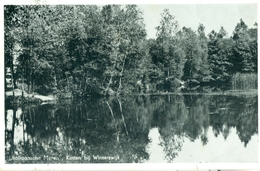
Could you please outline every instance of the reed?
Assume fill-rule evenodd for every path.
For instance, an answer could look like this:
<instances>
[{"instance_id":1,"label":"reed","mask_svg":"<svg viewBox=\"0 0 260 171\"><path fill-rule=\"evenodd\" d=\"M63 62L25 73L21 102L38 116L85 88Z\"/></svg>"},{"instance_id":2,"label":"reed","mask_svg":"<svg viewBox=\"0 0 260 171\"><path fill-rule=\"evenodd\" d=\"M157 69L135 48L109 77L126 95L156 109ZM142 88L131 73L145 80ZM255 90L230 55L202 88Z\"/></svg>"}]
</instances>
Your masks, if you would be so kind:
<instances>
[{"instance_id":1,"label":"reed","mask_svg":"<svg viewBox=\"0 0 260 171\"><path fill-rule=\"evenodd\" d=\"M257 73L236 73L236 74L232 76L231 81L233 91L234 90L244 90L253 89L257 89Z\"/></svg>"}]
</instances>

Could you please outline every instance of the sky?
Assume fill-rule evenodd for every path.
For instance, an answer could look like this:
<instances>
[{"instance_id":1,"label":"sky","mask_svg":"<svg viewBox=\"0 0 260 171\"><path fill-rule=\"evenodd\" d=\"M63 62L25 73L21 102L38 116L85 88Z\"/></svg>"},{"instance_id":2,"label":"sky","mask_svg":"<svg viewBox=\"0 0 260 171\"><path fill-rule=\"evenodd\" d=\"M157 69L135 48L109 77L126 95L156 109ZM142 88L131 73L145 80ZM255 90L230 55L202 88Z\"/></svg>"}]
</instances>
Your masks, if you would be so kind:
<instances>
[{"instance_id":1,"label":"sky","mask_svg":"<svg viewBox=\"0 0 260 171\"><path fill-rule=\"evenodd\" d=\"M189 27L194 30L197 30L199 23L203 24L205 26L205 30L206 34L214 30L218 32L222 25L227 32L228 32L228 36L231 36L235 26L239 23L241 18L242 18L249 28L253 27L255 22L257 22L257 4L198 4L165 4L161 4L163 5L158 4L155 5L153 4L148 5L139 5L139 8L143 11L144 15L144 20L146 24L147 38L156 38L156 32L155 27L159 26L161 18L161 14L166 7L175 18L178 22L180 28L184 27Z\"/></svg>"},{"instance_id":2,"label":"sky","mask_svg":"<svg viewBox=\"0 0 260 171\"><path fill-rule=\"evenodd\" d=\"M155 27L159 26L161 17L161 13L163 12L163 9L168 8L179 24L180 28L184 27L189 27L196 31L200 23L204 25L206 34L210 33L212 30L219 31L222 25L227 32L228 32L228 36L231 36L234 29L237 24L240 20L242 18L249 28L252 28L255 22L257 22L257 9L258 1L246 0L217 0L206 1L196 0L190 1L184 0L180 1L174 0L169 1L163 0L150 1L144 0L120 0L122 1L114 0L99 1L97 0L75 0L71 1L59 0L22 0L24 1L16 0L7 0L8 4L15 4L23 2L25 4L34 4L36 3L47 4L102 4L106 3L113 4L138 4L139 7L143 12L144 21L146 25L147 34L147 38L156 38L156 32Z\"/></svg>"}]
</instances>

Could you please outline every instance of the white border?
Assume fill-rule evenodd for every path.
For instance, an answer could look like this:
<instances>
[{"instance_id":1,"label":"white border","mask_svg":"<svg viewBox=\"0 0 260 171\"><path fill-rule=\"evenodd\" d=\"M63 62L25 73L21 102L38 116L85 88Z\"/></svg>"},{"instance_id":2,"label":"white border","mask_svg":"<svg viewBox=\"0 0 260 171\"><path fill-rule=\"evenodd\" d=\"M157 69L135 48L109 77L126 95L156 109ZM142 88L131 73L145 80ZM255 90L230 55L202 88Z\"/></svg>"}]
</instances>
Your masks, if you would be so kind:
<instances>
[{"instance_id":1,"label":"white border","mask_svg":"<svg viewBox=\"0 0 260 171\"><path fill-rule=\"evenodd\" d=\"M260 170L260 156L258 156L258 163L213 163L196 163L164 164L5 164L4 157L5 159L4 150L4 129L5 131L4 122L4 83L3 81L0 87L2 94L0 101L0 107L1 111L0 116L0 128L2 132L0 134L1 135L0 142L0 170L185 170L221 170L225 169L248 170ZM138 0L123 1L115 0L100 1L90 0L92 1L76 0L71 1L53 0L54 1L49 0L48 4L112 4L110 3L117 4L238 4L253 3L257 4L259 10L259 2L256 0L220 0L218 1L214 0L210 1L202 0L184 0L180 1L174 0L170 1L166 0L155 1L143 0L142 1ZM3 21L3 5L13 4L17 5L22 4L36 4L37 0L33 1L34 0L0 0L0 34L0 60L1 58L0 67L1 69L0 80L5 80L4 79L4 38L3 29L4 28ZM259 142L258 138L258 154L259 154ZM258 25L259 23L259 11L258 13ZM258 126L258 133L259 135L260 131ZM258 90L260 87L258 83ZM39 4L45 4L44 2ZM259 65L259 59L258 61L258 67ZM258 124L259 122L259 118L258 116ZM259 34L259 28L258 31ZM258 54L259 57L259 51Z\"/></svg>"}]
</instances>

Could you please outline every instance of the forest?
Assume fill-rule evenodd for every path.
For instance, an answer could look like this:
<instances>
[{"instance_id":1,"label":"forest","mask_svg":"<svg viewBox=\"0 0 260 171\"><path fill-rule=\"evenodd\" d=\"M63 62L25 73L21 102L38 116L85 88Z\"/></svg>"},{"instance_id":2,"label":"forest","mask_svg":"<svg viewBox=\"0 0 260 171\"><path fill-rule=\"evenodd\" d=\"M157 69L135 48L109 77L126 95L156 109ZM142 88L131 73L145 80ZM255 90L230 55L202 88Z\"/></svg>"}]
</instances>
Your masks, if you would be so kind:
<instances>
[{"instance_id":1,"label":"forest","mask_svg":"<svg viewBox=\"0 0 260 171\"><path fill-rule=\"evenodd\" d=\"M156 27L156 39L148 39L142 12L137 5L106 5L102 6L92 5L4 5L4 45L5 67L5 90L12 89L20 89L24 92L31 93L36 93L44 95L53 94L59 97L84 97L88 95L111 95L166 92L175 92L181 88L185 89L200 88L209 90L207 91L233 89L257 89L257 56L258 52L257 23L250 28L241 18L230 37L223 27L205 34L205 26L200 23L196 31L186 27L180 28L177 19L166 8L161 15L160 25ZM11 84L7 82L8 74L11 78Z\"/></svg>"}]
</instances>

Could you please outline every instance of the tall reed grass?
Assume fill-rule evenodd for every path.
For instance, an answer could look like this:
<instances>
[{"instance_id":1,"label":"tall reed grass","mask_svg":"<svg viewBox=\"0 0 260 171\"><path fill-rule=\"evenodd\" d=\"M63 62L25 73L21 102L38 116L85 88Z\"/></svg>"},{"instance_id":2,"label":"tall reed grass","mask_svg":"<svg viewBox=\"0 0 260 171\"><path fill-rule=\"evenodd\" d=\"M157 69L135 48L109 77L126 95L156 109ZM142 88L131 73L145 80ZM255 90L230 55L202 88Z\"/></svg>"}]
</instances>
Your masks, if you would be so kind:
<instances>
[{"instance_id":1,"label":"tall reed grass","mask_svg":"<svg viewBox=\"0 0 260 171\"><path fill-rule=\"evenodd\" d=\"M233 91L234 90L244 90L253 89L257 89L257 82L258 76L257 78L257 73L236 73L236 74L232 76L231 81Z\"/></svg>"}]
</instances>

